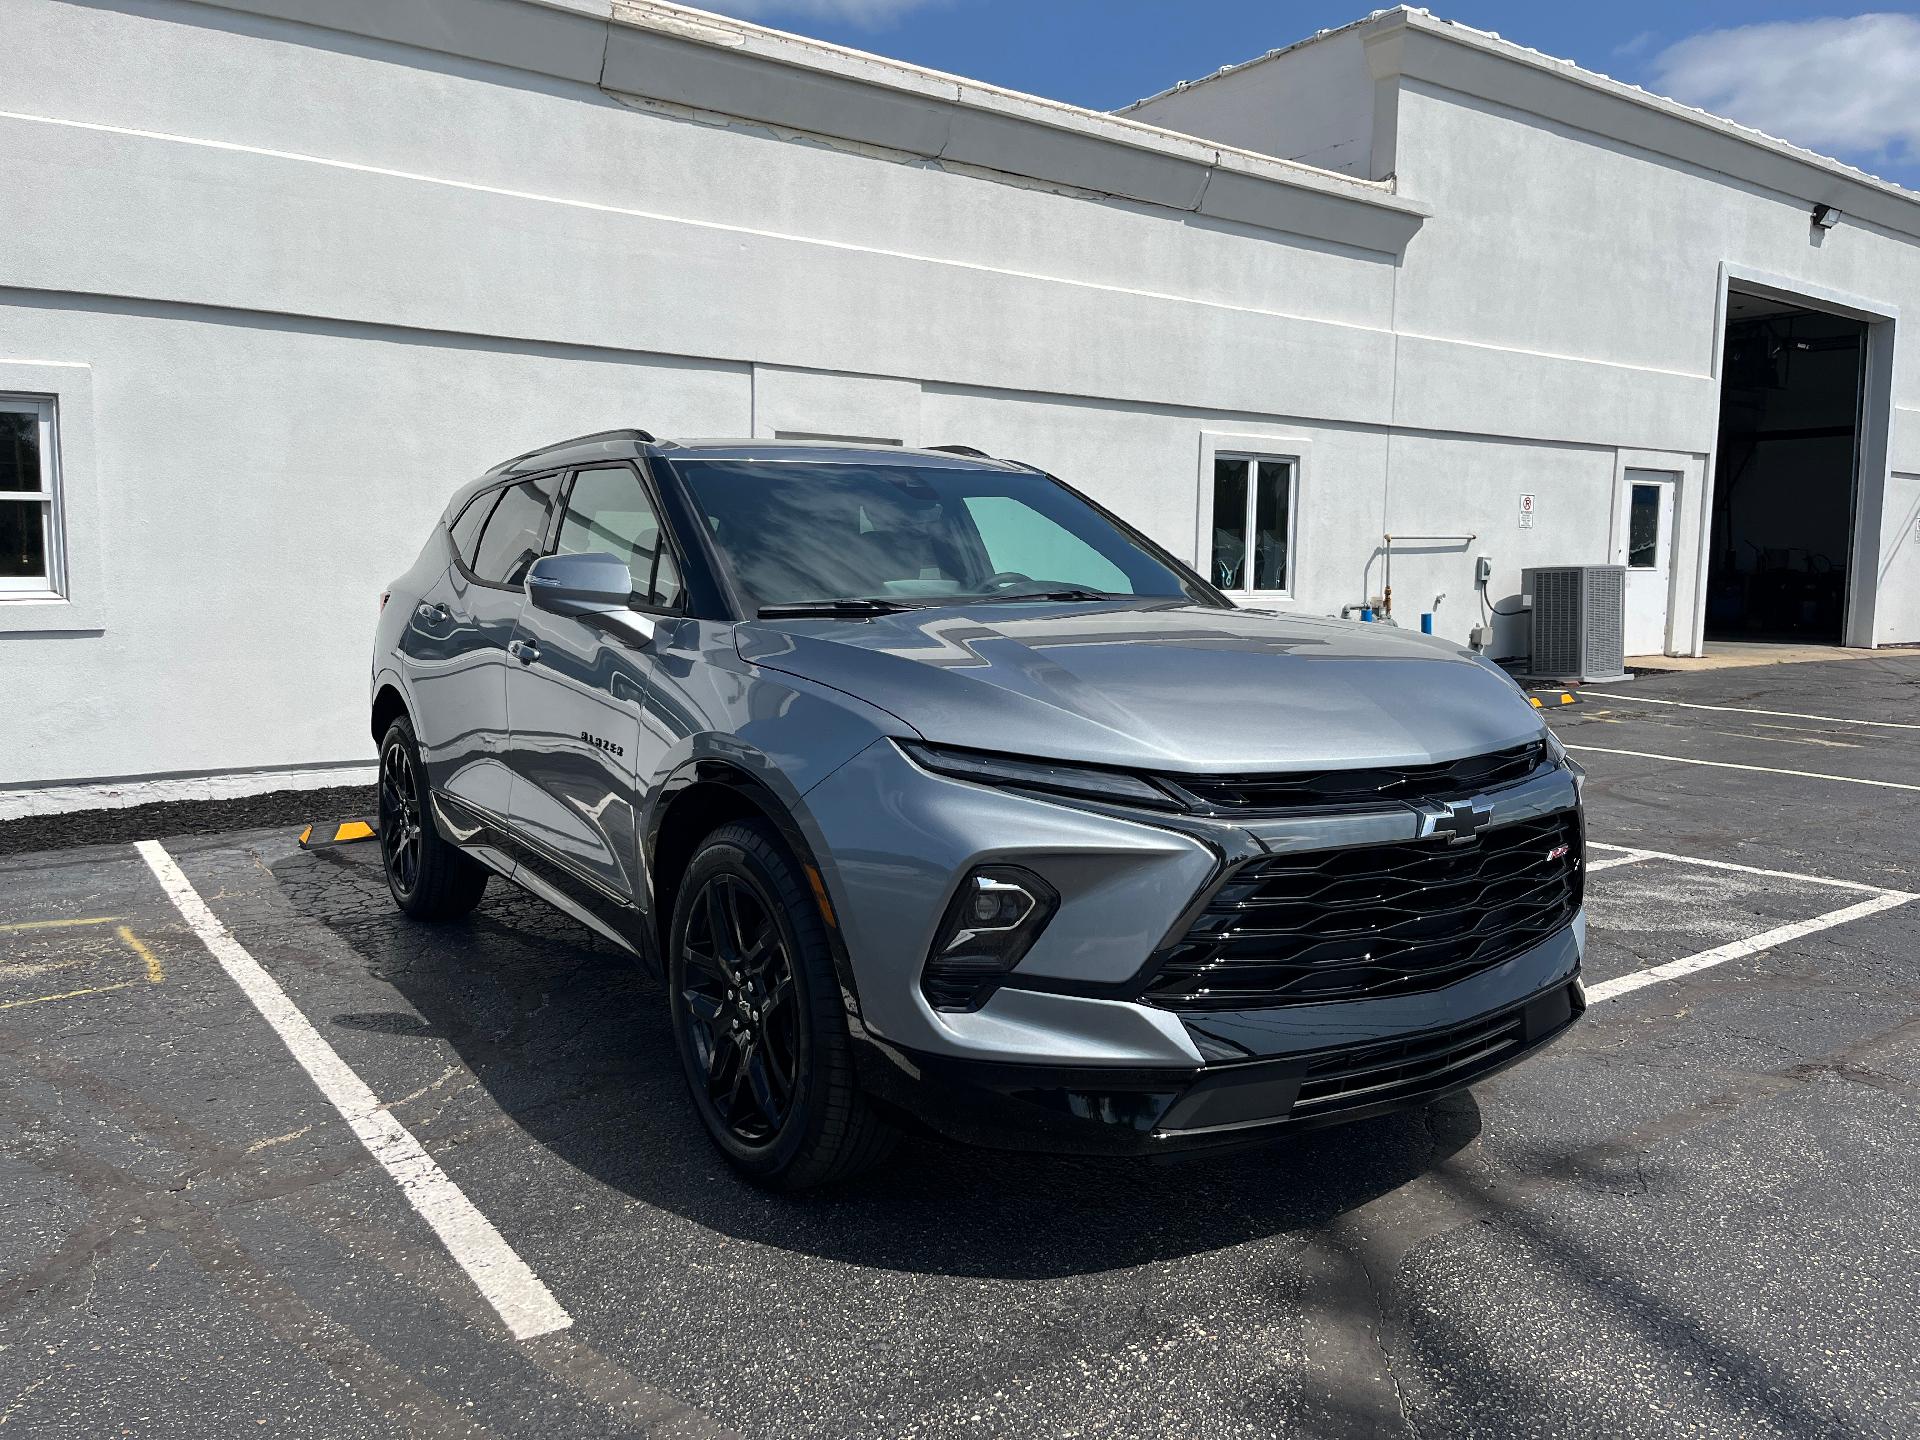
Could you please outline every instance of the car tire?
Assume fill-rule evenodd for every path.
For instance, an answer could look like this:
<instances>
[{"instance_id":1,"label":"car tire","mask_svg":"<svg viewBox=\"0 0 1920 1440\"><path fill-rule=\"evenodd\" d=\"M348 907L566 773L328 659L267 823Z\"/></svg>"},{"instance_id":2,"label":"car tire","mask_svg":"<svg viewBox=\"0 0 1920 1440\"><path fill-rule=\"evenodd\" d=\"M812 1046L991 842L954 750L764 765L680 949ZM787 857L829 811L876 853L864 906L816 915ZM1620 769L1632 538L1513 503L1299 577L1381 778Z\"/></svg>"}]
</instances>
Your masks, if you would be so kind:
<instances>
[{"instance_id":1,"label":"car tire","mask_svg":"<svg viewBox=\"0 0 1920 1440\"><path fill-rule=\"evenodd\" d=\"M752 821L727 824L706 837L681 880L669 932L667 983L673 1031L696 1110L714 1143L742 1176L769 1189L796 1191L845 1180L878 1163L892 1147L896 1132L871 1106L858 1086L834 959L821 913L798 865L770 826Z\"/></svg>"},{"instance_id":2,"label":"car tire","mask_svg":"<svg viewBox=\"0 0 1920 1440\"><path fill-rule=\"evenodd\" d=\"M470 913L482 898L488 879L487 869L437 833L428 799L425 772L410 721L404 716L394 719L381 744L379 769L378 828L385 877L397 907L410 918L423 921L442 921L460 918Z\"/></svg>"}]
</instances>

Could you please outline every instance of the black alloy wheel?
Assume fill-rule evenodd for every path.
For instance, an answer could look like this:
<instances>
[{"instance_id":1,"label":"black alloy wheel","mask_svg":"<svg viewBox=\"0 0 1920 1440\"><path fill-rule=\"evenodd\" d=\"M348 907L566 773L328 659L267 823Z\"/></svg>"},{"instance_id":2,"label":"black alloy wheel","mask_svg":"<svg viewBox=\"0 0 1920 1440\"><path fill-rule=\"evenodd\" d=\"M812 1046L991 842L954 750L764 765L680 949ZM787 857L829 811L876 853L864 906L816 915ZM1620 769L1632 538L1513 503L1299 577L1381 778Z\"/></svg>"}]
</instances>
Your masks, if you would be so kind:
<instances>
[{"instance_id":1,"label":"black alloy wheel","mask_svg":"<svg viewBox=\"0 0 1920 1440\"><path fill-rule=\"evenodd\" d=\"M704 1072L705 1098L715 1118L742 1147L763 1148L778 1136L792 1110L802 1056L801 1019L796 997L792 954L770 901L746 875L721 871L705 881L694 896L682 942L681 997L693 1053Z\"/></svg>"},{"instance_id":2,"label":"black alloy wheel","mask_svg":"<svg viewBox=\"0 0 1920 1440\"><path fill-rule=\"evenodd\" d=\"M411 897L419 888L422 844L421 799L418 772L402 735L390 733L382 756L379 785L379 835L388 878L398 898Z\"/></svg>"},{"instance_id":3,"label":"black alloy wheel","mask_svg":"<svg viewBox=\"0 0 1920 1440\"><path fill-rule=\"evenodd\" d=\"M724 823L706 837L671 885L672 914L664 949L671 1028L696 1112L714 1144L737 1171L757 1185L790 1192L842 1181L879 1162L891 1148L896 1133L868 1101L858 1082L848 1019L849 998L842 989L825 909L792 848L773 827L757 819Z\"/></svg>"},{"instance_id":4,"label":"black alloy wheel","mask_svg":"<svg viewBox=\"0 0 1920 1440\"><path fill-rule=\"evenodd\" d=\"M408 718L395 718L384 738L380 750L377 814L383 868L394 902L407 915L415 920L436 921L456 919L469 913L483 897L489 873L482 864L440 835L435 828L419 748Z\"/></svg>"}]
</instances>

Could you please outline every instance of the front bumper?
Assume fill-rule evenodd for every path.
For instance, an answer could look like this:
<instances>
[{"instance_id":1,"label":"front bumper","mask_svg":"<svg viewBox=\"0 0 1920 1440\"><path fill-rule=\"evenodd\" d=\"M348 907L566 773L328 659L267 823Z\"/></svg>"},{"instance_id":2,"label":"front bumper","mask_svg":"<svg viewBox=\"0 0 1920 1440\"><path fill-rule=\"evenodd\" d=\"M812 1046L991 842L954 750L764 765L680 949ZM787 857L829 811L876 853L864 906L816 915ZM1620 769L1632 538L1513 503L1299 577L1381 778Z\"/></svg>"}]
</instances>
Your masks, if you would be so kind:
<instances>
[{"instance_id":1,"label":"front bumper","mask_svg":"<svg viewBox=\"0 0 1920 1440\"><path fill-rule=\"evenodd\" d=\"M1390 1040L1486 1015L1574 977L1585 935L1581 919L1533 948L1445 988L1420 994L1193 1014L1138 1001L1139 979L1157 951L1182 935L1221 879L1242 861L1415 840L1421 818L1410 808L1229 818L1156 815L1035 796L934 775L914 765L889 741L877 741L806 793L801 822L825 878L847 967L849 1011L856 1036L924 1071L942 1059L1032 1066L1178 1072ZM936 1011L918 982L935 930L962 875L982 863L1010 863L1033 870L1060 894L1060 909L1020 964L976 1011ZM1492 828L1573 809L1578 799L1572 774L1558 769L1489 794Z\"/></svg>"},{"instance_id":2,"label":"front bumper","mask_svg":"<svg viewBox=\"0 0 1920 1440\"><path fill-rule=\"evenodd\" d=\"M913 1052L874 1041L861 1049L863 1085L873 1099L950 1139L990 1148L1115 1155L1166 1154L1258 1143L1281 1134L1415 1107L1474 1084L1532 1055L1571 1028L1586 1006L1578 976L1557 981L1529 998L1465 1020L1387 1039L1191 1069L1043 1066L972 1060Z\"/></svg>"},{"instance_id":3,"label":"front bumper","mask_svg":"<svg viewBox=\"0 0 1920 1440\"><path fill-rule=\"evenodd\" d=\"M807 793L807 825L830 887L852 980L850 1013L864 1087L879 1103L952 1139L985 1146L1103 1154L1159 1153L1226 1146L1421 1104L1474 1083L1537 1051L1571 1026L1585 1008L1579 977L1585 938L1584 913L1526 950L1436 990L1230 1010L1177 1010L1135 999L1148 957L1185 930L1213 890L1240 863L1262 857L1410 841L1419 820L1412 810L1195 820L1071 804L930 775L880 741ZM919 987L919 971L954 884L972 865L992 861L1030 866L1061 893L1061 907L1033 950L977 1011L934 1011ZM1573 776L1561 770L1489 793L1495 827L1576 808Z\"/></svg>"}]
</instances>

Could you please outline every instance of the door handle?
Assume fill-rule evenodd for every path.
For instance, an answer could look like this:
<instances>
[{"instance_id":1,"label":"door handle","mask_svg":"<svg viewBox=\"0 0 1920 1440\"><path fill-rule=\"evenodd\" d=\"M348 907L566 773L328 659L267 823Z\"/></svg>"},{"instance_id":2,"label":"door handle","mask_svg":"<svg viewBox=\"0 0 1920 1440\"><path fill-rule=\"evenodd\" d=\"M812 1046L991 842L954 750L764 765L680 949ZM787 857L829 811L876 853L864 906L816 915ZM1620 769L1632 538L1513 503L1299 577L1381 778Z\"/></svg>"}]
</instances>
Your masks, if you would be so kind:
<instances>
[{"instance_id":1,"label":"door handle","mask_svg":"<svg viewBox=\"0 0 1920 1440\"><path fill-rule=\"evenodd\" d=\"M536 642L516 639L509 642L507 649L508 653L524 665L530 665L538 660L540 652Z\"/></svg>"},{"instance_id":2,"label":"door handle","mask_svg":"<svg viewBox=\"0 0 1920 1440\"><path fill-rule=\"evenodd\" d=\"M450 619L450 612L444 604L423 602L416 608L416 617L426 623L442 623Z\"/></svg>"}]
</instances>

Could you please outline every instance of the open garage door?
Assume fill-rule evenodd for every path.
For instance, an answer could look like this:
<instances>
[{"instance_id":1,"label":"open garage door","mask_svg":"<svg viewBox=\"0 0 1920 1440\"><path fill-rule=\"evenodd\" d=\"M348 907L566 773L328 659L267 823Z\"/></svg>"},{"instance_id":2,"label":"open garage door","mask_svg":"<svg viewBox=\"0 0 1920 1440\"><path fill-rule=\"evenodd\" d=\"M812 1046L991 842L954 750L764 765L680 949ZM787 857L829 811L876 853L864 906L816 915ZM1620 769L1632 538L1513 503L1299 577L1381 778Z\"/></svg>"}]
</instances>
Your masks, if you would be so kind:
<instances>
[{"instance_id":1,"label":"open garage door","mask_svg":"<svg viewBox=\"0 0 1920 1440\"><path fill-rule=\"evenodd\" d=\"M1858 497L1862 393L1868 326L1856 320L1729 289L1719 436L1711 518L1706 638L1840 645L1843 640Z\"/></svg>"}]
</instances>

